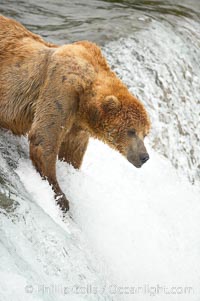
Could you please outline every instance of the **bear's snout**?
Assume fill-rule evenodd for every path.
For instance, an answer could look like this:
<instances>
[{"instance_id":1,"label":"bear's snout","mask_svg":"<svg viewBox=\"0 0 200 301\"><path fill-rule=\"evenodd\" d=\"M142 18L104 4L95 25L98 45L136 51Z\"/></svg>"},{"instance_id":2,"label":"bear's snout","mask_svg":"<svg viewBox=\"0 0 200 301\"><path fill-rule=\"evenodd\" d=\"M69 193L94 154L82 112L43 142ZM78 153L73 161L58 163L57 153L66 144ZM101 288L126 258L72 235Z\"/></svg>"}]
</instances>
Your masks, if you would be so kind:
<instances>
[{"instance_id":1,"label":"bear's snout","mask_svg":"<svg viewBox=\"0 0 200 301\"><path fill-rule=\"evenodd\" d=\"M137 168L140 168L143 164L149 160L149 155L147 151L143 141L138 137L136 136L133 141L129 148L126 156L128 161L132 164Z\"/></svg>"},{"instance_id":2,"label":"bear's snout","mask_svg":"<svg viewBox=\"0 0 200 301\"><path fill-rule=\"evenodd\" d=\"M141 168L143 164L149 160L149 154L147 153L143 153L138 156L135 156L135 154L131 154L129 153L127 157L127 160L137 168Z\"/></svg>"}]
</instances>

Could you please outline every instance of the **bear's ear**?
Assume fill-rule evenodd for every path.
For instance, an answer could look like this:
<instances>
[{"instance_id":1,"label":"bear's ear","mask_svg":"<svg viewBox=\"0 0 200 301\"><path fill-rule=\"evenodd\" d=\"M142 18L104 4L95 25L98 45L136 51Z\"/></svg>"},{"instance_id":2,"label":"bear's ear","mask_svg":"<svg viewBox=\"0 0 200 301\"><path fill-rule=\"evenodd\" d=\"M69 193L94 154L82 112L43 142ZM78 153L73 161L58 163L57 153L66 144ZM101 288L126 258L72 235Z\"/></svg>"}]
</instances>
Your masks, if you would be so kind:
<instances>
[{"instance_id":1,"label":"bear's ear","mask_svg":"<svg viewBox=\"0 0 200 301\"><path fill-rule=\"evenodd\" d=\"M108 95L110 96L106 96L101 105L104 112L107 113L114 113L118 112L121 108L121 104L117 97L113 95Z\"/></svg>"}]
</instances>

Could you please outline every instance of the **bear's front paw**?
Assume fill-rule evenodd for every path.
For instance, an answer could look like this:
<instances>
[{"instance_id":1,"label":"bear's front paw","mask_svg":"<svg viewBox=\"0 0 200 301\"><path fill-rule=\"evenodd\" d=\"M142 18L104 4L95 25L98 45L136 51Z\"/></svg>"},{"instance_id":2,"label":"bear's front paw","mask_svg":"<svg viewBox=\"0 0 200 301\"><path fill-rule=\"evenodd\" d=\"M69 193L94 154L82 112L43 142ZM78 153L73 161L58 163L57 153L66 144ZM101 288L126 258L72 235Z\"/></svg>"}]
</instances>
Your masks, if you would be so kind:
<instances>
[{"instance_id":1,"label":"bear's front paw","mask_svg":"<svg viewBox=\"0 0 200 301\"><path fill-rule=\"evenodd\" d=\"M69 202L64 194L60 195L56 195L56 201L59 206L62 210L63 212L67 212L69 209Z\"/></svg>"}]
</instances>

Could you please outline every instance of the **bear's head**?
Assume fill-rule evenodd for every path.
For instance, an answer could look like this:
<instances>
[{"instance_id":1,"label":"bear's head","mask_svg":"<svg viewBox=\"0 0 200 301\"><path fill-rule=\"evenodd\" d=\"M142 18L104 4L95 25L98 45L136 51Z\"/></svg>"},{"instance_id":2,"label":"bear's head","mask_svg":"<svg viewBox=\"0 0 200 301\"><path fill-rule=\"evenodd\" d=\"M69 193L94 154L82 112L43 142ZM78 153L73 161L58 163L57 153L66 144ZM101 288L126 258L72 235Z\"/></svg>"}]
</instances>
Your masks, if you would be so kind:
<instances>
[{"instance_id":1,"label":"bear's head","mask_svg":"<svg viewBox=\"0 0 200 301\"><path fill-rule=\"evenodd\" d=\"M148 154L143 141L145 137L148 133L150 128L150 120L144 107L140 101L132 95L126 90L121 93L119 91L112 95L101 95L97 98L95 93L93 100L89 101L87 108L87 123L89 127L89 130L93 136L101 140L120 152L123 155L137 168L141 167L149 158Z\"/></svg>"}]
</instances>

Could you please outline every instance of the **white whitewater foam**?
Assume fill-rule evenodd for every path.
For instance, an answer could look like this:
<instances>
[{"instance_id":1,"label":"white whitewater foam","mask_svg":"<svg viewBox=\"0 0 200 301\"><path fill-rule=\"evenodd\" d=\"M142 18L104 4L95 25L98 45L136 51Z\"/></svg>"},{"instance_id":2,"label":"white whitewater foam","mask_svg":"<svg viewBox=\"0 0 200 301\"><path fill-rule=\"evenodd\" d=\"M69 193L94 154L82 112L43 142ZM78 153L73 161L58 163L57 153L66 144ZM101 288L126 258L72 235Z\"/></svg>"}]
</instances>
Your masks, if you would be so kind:
<instances>
[{"instance_id":1,"label":"white whitewater foam","mask_svg":"<svg viewBox=\"0 0 200 301\"><path fill-rule=\"evenodd\" d=\"M179 176L176 171L167 160L161 157L150 149L150 161L139 170L135 168L119 154L100 142L92 139L80 172L63 162L58 162L58 178L64 191L70 200L71 213L82 233L83 237L87 237L87 245L95 256L102 272L102 277L108 277L111 286L106 288L116 300L150 300L154 291L152 287L158 286L168 289L172 287L192 287L191 294L174 294L170 296L173 300L199 300L199 290L200 262L199 258L200 232L200 214L199 191L196 187L189 184L187 180ZM30 162L22 160L17 171L20 178L36 203L63 229L62 223L53 200L51 189L36 173ZM146 287L146 291L129 295L123 294L117 294L116 287ZM157 296L157 300L170 300L168 295L161 291ZM147 290L147 286L151 287L151 293Z\"/></svg>"}]
</instances>

